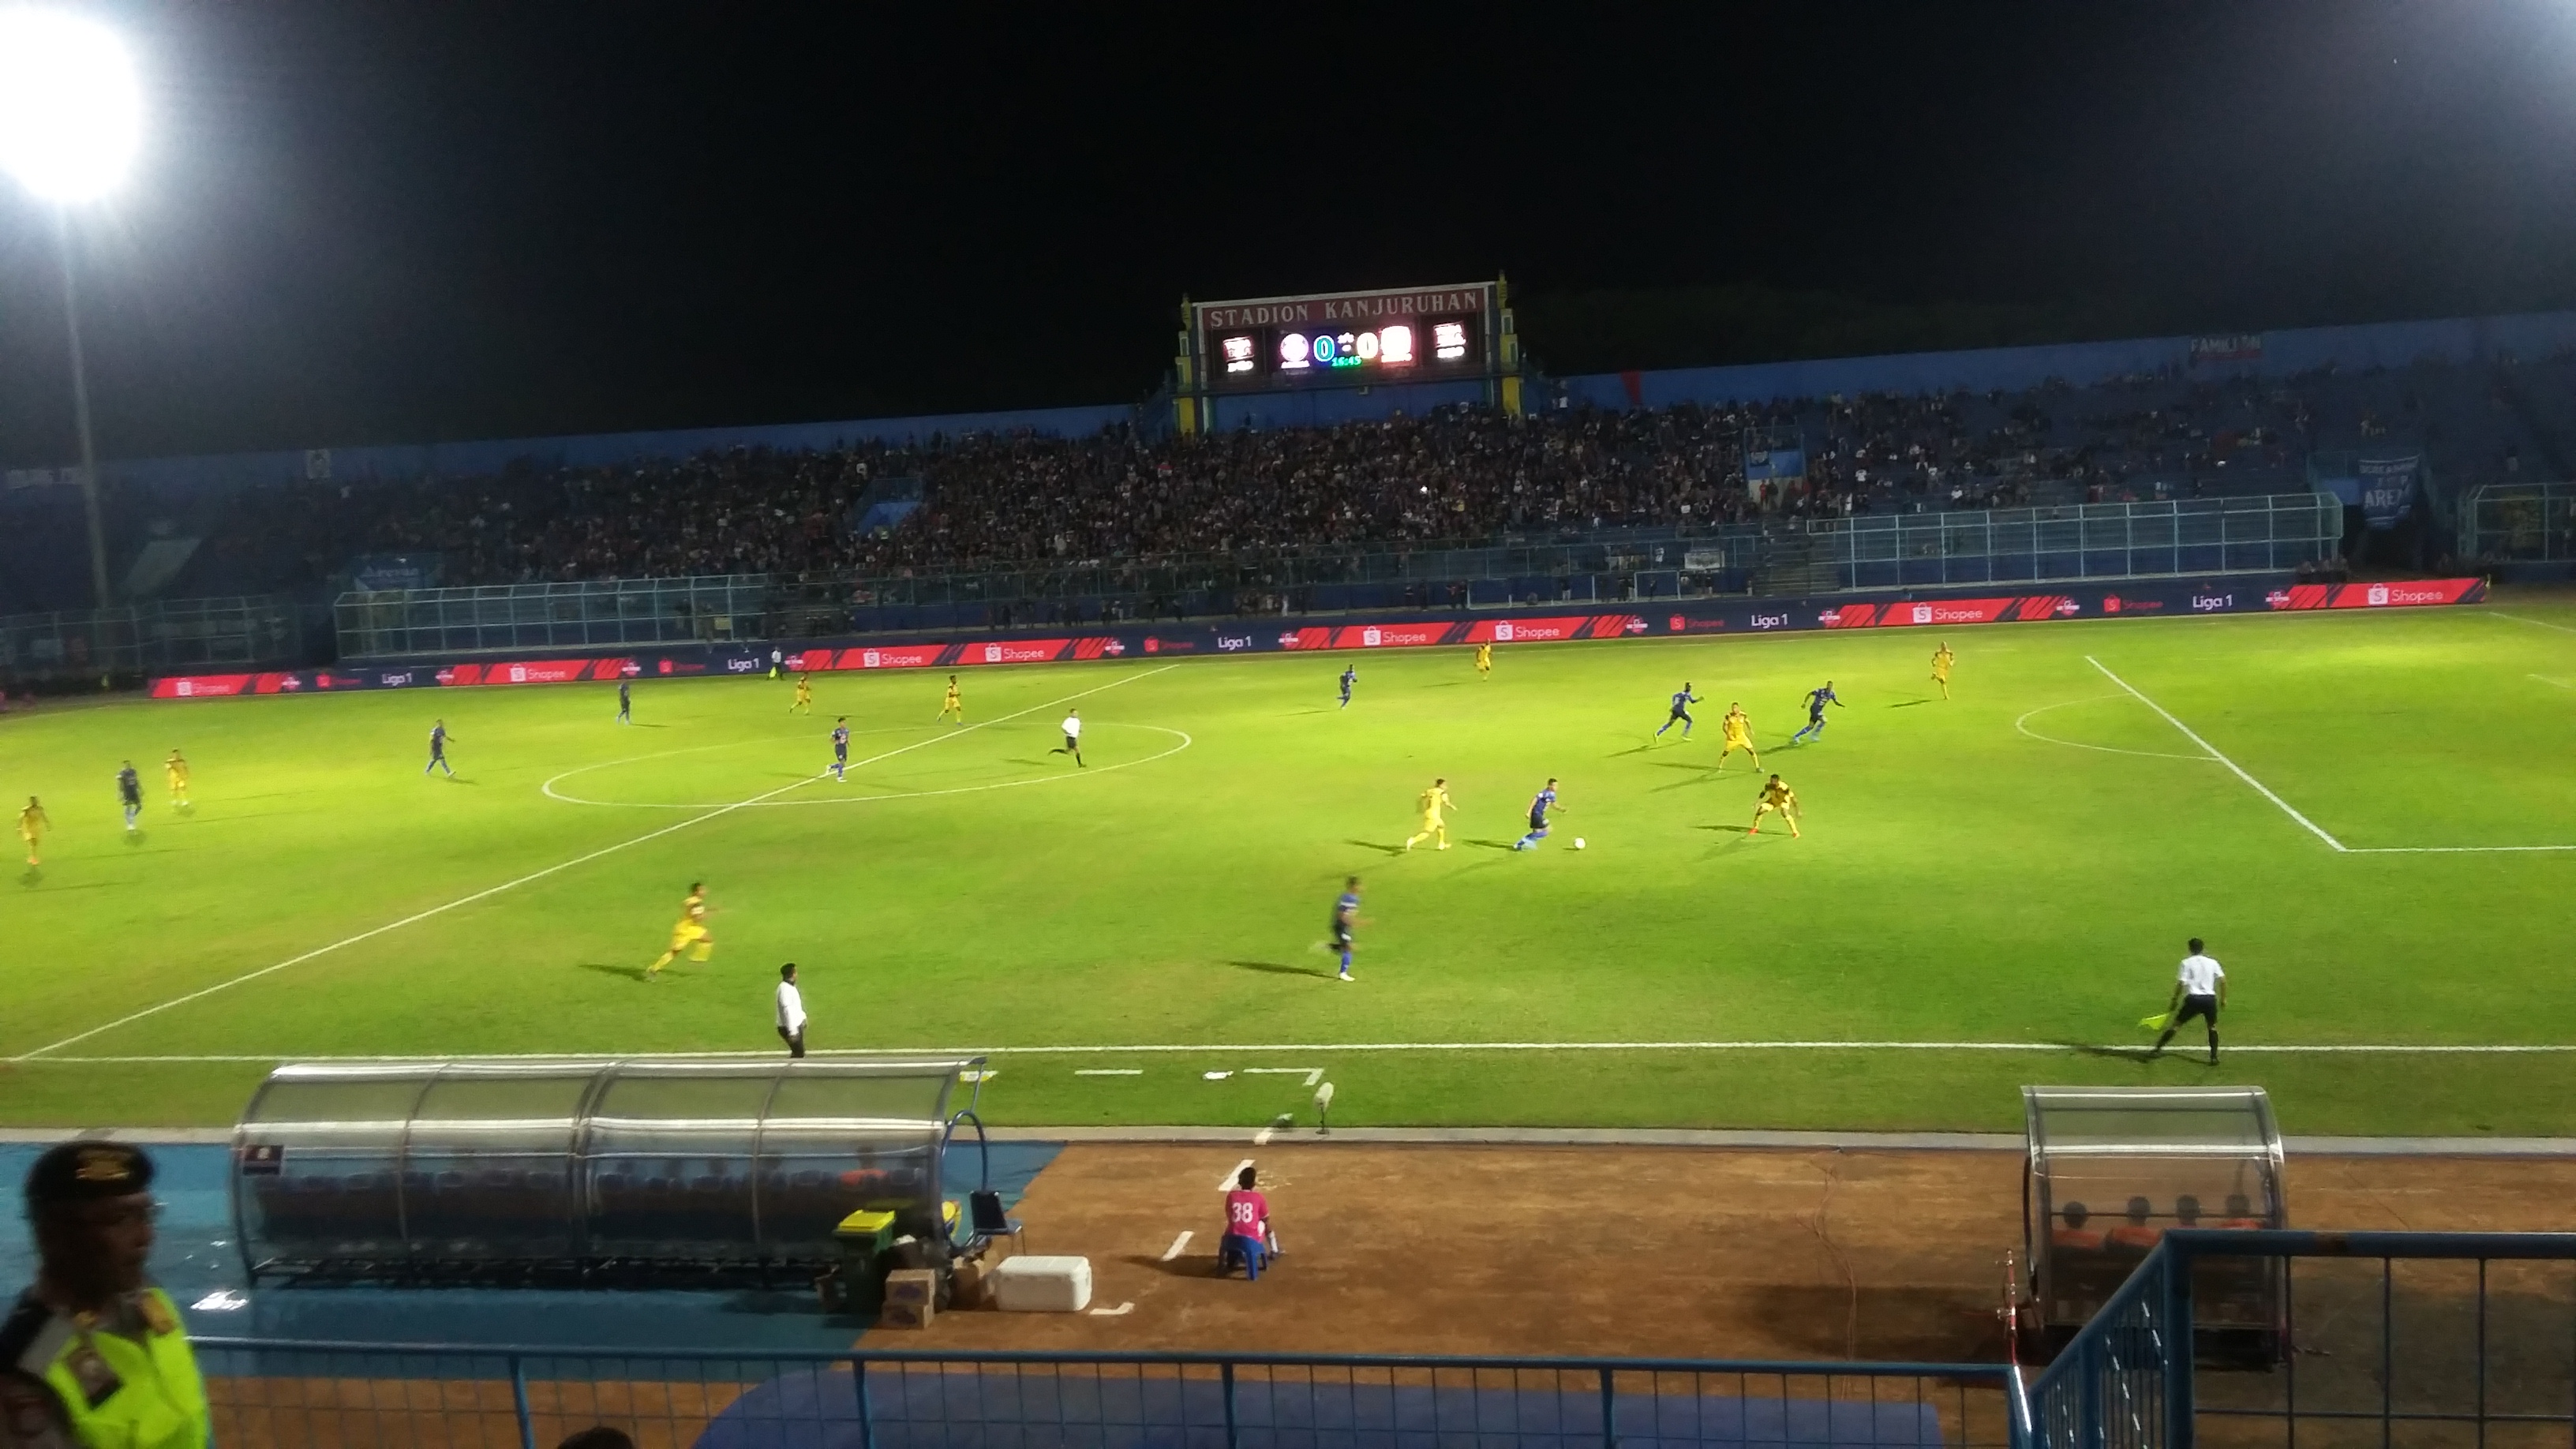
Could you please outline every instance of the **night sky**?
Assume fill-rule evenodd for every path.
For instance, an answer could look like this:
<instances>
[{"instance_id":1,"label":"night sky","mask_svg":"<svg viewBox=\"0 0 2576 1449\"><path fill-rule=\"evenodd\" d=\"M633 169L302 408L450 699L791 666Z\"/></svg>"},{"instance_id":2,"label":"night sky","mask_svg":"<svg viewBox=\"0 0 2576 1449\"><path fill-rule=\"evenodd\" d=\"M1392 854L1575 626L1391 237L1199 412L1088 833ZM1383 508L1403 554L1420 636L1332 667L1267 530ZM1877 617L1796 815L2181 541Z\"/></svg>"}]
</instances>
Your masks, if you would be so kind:
<instances>
[{"instance_id":1,"label":"night sky","mask_svg":"<svg viewBox=\"0 0 2576 1449\"><path fill-rule=\"evenodd\" d=\"M1845 294L1875 304L1972 303L2211 330L2576 304L2576 7L2539 3L1544 7L1498 21L1495 7L825 7L362 4L103 6L133 38L153 110L146 161L121 196L77 224L102 452L110 456L836 418L887 413L1136 400L1170 365L1178 300L1509 276L1525 313L1591 292L1734 286ZM14 184L0 181L0 462L64 462L72 441L49 220Z\"/></svg>"}]
</instances>

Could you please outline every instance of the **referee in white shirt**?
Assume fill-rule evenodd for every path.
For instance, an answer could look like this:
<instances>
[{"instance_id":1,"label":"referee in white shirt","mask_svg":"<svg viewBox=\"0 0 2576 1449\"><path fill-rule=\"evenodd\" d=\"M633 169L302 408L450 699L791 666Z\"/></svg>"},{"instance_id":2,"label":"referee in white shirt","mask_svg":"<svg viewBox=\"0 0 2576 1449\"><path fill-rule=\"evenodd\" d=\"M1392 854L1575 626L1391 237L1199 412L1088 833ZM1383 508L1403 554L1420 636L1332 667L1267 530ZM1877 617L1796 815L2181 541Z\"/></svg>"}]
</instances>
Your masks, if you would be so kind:
<instances>
[{"instance_id":1,"label":"referee in white shirt","mask_svg":"<svg viewBox=\"0 0 2576 1449\"><path fill-rule=\"evenodd\" d=\"M2189 954L2180 962L2178 975L2168 1007L2169 1020L2151 1055L2160 1054L2182 1026L2197 1016L2207 1023L2208 1062L2215 1066L2219 1053L2219 1016L2226 997L2225 972L2217 961L2205 954L2203 940L2194 937L2187 942Z\"/></svg>"},{"instance_id":2,"label":"referee in white shirt","mask_svg":"<svg viewBox=\"0 0 2576 1449\"><path fill-rule=\"evenodd\" d=\"M1077 710L1070 710L1061 725L1065 741L1064 747L1048 752L1052 754L1067 754L1074 758L1078 766L1084 765L1080 750L1080 737L1082 726Z\"/></svg>"},{"instance_id":3,"label":"referee in white shirt","mask_svg":"<svg viewBox=\"0 0 2576 1449\"><path fill-rule=\"evenodd\" d=\"M792 1058L801 1059L805 1054L804 1036L807 1019L797 984L797 966L791 961L780 968L780 983L775 992L776 1032L786 1044Z\"/></svg>"}]
</instances>

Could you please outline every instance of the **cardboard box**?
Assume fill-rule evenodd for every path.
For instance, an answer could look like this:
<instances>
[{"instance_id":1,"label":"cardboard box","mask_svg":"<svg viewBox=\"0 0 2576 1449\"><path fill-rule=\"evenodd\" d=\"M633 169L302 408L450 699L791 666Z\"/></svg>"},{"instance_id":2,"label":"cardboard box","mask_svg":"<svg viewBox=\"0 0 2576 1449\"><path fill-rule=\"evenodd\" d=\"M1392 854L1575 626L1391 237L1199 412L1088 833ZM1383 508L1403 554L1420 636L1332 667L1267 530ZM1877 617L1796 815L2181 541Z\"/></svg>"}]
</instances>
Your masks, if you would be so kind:
<instances>
[{"instance_id":1,"label":"cardboard box","mask_svg":"<svg viewBox=\"0 0 2576 1449\"><path fill-rule=\"evenodd\" d=\"M885 1279L884 1303L890 1308L898 1305L927 1307L935 1304L939 1275L931 1269L905 1269L889 1273Z\"/></svg>"},{"instance_id":2,"label":"cardboard box","mask_svg":"<svg viewBox=\"0 0 2576 1449\"><path fill-rule=\"evenodd\" d=\"M991 1277L998 1263L990 1258L978 1257L958 1261L953 1267L951 1275L951 1303L953 1308L985 1308L991 1306Z\"/></svg>"},{"instance_id":3,"label":"cardboard box","mask_svg":"<svg viewBox=\"0 0 2576 1449\"><path fill-rule=\"evenodd\" d=\"M927 1329L934 1320L937 1310L930 1302L901 1303L890 1301L882 1308L877 1324L882 1327L908 1329Z\"/></svg>"}]
</instances>

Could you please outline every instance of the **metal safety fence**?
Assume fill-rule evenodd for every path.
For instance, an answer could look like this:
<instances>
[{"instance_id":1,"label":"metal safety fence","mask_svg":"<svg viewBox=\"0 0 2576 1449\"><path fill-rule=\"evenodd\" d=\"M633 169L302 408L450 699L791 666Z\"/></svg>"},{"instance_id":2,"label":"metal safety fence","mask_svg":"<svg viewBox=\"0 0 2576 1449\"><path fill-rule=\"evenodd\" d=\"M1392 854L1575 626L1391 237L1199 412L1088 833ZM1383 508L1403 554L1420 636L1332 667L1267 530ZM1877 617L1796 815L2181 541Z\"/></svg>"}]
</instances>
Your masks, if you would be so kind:
<instances>
[{"instance_id":1,"label":"metal safety fence","mask_svg":"<svg viewBox=\"0 0 2576 1449\"><path fill-rule=\"evenodd\" d=\"M0 617L0 682L95 681L102 677L130 678L147 673L300 663L303 637L299 611L291 602L267 596L154 601L110 608Z\"/></svg>"},{"instance_id":2,"label":"metal safety fence","mask_svg":"<svg viewBox=\"0 0 2576 1449\"><path fill-rule=\"evenodd\" d=\"M2576 1234L2244 1231L2171 1230L2099 1314L2068 1342L2030 1390L2037 1449L2302 1449L2561 1449L2576 1442ZM2267 1304L2258 1321L2211 1304Z\"/></svg>"},{"instance_id":3,"label":"metal safety fence","mask_svg":"<svg viewBox=\"0 0 2576 1449\"><path fill-rule=\"evenodd\" d=\"M573 582L352 592L341 595L333 609L340 658L348 659L557 648L721 642L767 637L766 615L772 580L766 574L652 579L610 579Z\"/></svg>"},{"instance_id":4,"label":"metal safety fence","mask_svg":"<svg viewBox=\"0 0 2576 1449\"><path fill-rule=\"evenodd\" d=\"M1072 1449L1640 1449L1708 1445L1886 1449L2017 1449L2028 1441L2015 1371L2002 1365L1767 1363L1270 1355L869 1352L742 1355L503 1348L364 1346L212 1339L199 1344L215 1414L215 1441L227 1449L546 1449L579 1430L608 1424L648 1449Z\"/></svg>"},{"instance_id":5,"label":"metal safety fence","mask_svg":"<svg viewBox=\"0 0 2576 1449\"><path fill-rule=\"evenodd\" d=\"M2469 491L2460 504L2459 538L2468 557L2488 563L2576 561L2576 482L2482 485Z\"/></svg>"},{"instance_id":6,"label":"metal safety fence","mask_svg":"<svg viewBox=\"0 0 2576 1449\"><path fill-rule=\"evenodd\" d=\"M342 594L334 609L342 659L383 659L515 650L836 637L883 632L1134 622L1403 608L1461 610L1567 602L1644 602L1768 591L1794 596L1848 590L2069 579L2102 580L2289 570L2331 556L2341 535L2341 509L2329 495L2305 493L2021 508L1938 510L1698 526L1608 527L1569 536L1437 542L1405 547L1267 549L1134 560L1042 561L949 572L633 579Z\"/></svg>"},{"instance_id":7,"label":"metal safety fence","mask_svg":"<svg viewBox=\"0 0 2576 1449\"><path fill-rule=\"evenodd\" d=\"M2288 570L2330 557L2344 532L2341 505L2328 493L2295 493L2088 504L2014 509L1861 515L1813 525L1821 558L1838 566L1837 586L1858 589L2052 580L2140 578Z\"/></svg>"}]
</instances>

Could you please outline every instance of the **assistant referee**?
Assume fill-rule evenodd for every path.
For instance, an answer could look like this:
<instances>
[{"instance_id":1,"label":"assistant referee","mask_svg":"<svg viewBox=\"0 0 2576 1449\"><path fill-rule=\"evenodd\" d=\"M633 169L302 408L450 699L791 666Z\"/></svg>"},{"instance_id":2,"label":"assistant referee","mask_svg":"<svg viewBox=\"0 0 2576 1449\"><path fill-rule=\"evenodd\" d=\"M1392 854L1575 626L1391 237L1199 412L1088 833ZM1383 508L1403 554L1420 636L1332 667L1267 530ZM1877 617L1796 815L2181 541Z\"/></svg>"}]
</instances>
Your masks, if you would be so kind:
<instances>
[{"instance_id":1,"label":"assistant referee","mask_svg":"<svg viewBox=\"0 0 2576 1449\"><path fill-rule=\"evenodd\" d=\"M2193 937L2187 942L2188 954L2181 960L2169 1007L2169 1020L2151 1055L2160 1054L2182 1026L2197 1016L2207 1023L2208 1064L2215 1065L2219 1054L2219 1015L2226 998L2225 972L2217 961L2205 954L2204 941Z\"/></svg>"}]
</instances>

